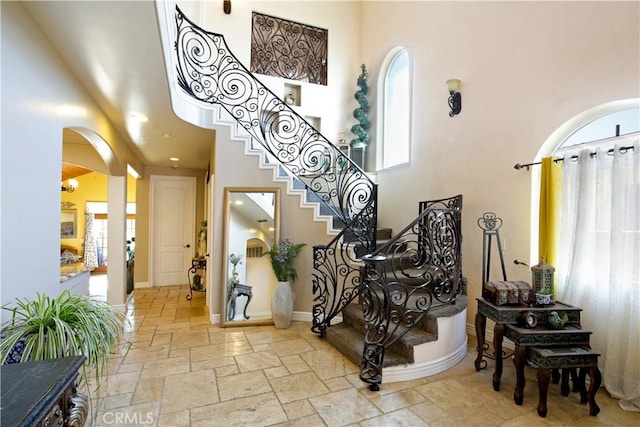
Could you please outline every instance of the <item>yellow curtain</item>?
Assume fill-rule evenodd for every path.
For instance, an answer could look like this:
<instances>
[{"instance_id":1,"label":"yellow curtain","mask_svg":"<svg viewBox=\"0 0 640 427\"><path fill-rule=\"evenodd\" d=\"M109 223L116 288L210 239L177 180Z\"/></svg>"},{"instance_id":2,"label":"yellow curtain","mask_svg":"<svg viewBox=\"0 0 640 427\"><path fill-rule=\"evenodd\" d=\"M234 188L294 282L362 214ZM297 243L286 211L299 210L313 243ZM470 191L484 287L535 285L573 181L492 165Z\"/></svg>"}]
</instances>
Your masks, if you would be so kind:
<instances>
[{"instance_id":1,"label":"yellow curtain","mask_svg":"<svg viewBox=\"0 0 640 427\"><path fill-rule=\"evenodd\" d=\"M559 236L560 211L561 207L562 170L561 166L558 162L554 162L552 157L546 157L542 159L541 166L540 200L539 219L539 260L544 257L546 263L555 266L557 259L557 240Z\"/></svg>"}]
</instances>

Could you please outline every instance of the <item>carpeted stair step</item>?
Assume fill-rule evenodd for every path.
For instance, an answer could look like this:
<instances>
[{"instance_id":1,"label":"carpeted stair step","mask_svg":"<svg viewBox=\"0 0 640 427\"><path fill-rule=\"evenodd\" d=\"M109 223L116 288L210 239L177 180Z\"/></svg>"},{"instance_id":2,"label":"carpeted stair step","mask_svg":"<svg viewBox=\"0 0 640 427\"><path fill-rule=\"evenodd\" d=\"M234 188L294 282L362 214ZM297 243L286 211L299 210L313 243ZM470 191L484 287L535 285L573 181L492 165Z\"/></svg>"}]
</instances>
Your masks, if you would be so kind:
<instances>
[{"instance_id":1,"label":"carpeted stair step","mask_svg":"<svg viewBox=\"0 0 640 427\"><path fill-rule=\"evenodd\" d=\"M357 239L353 233L349 231L347 231L342 239L346 242L352 242L354 245L354 254L359 258L369 253L369 249L359 244ZM392 230L389 228L378 228L376 231L376 250L383 246L391 238L392 234Z\"/></svg>"},{"instance_id":2,"label":"carpeted stair step","mask_svg":"<svg viewBox=\"0 0 640 427\"><path fill-rule=\"evenodd\" d=\"M402 362L398 364L414 363L414 358L413 347L420 344L437 340L437 318L428 313L412 330L400 338L387 349L385 353L385 360L387 351L390 351L399 357ZM343 310L343 320L342 325L358 332L359 347L362 347L365 334L365 322L363 316L362 305L357 303L352 303ZM334 327L330 327L327 332L327 338L331 334L335 333ZM396 365L387 365L391 367Z\"/></svg>"},{"instance_id":3,"label":"carpeted stair step","mask_svg":"<svg viewBox=\"0 0 640 427\"><path fill-rule=\"evenodd\" d=\"M343 323L331 326L327 331L326 340L330 343L348 359L358 366L361 366L364 347L364 331ZM413 363L413 358L409 359L400 355L395 353L392 349L386 349L383 363L383 367L403 365Z\"/></svg>"}]
</instances>

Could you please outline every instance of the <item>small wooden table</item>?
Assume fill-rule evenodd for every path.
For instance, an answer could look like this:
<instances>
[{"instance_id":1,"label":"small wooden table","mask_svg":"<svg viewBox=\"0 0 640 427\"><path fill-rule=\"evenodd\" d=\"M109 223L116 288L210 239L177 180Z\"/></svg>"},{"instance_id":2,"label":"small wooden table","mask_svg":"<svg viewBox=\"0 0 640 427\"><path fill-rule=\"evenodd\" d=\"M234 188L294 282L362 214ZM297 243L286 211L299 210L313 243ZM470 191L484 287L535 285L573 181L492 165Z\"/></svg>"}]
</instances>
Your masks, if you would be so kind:
<instances>
[{"instance_id":1,"label":"small wooden table","mask_svg":"<svg viewBox=\"0 0 640 427\"><path fill-rule=\"evenodd\" d=\"M523 392L525 384L524 369L527 361L538 368L537 375L539 394L539 399L537 410L539 416L544 418L547 414L547 395L550 377L550 370L555 369L563 369L563 384L566 379L566 373L570 369L580 369L580 373L574 383L577 387L581 397L581 403L589 403L589 412L592 417L601 412L595 398L601 383L601 374L597 365L599 354L593 351L587 346L569 346L531 347L517 346L514 359L517 373L517 381L514 396L515 403L521 406L523 399ZM585 378L588 373L590 380L588 392L585 386ZM562 394L568 396L568 387L563 387Z\"/></svg>"},{"instance_id":2,"label":"small wooden table","mask_svg":"<svg viewBox=\"0 0 640 427\"><path fill-rule=\"evenodd\" d=\"M205 276L206 272L207 266L206 258L193 258L191 266L187 272L189 288L189 293L186 297L187 300L191 300L193 297L193 292L206 292Z\"/></svg>"},{"instance_id":3,"label":"small wooden table","mask_svg":"<svg viewBox=\"0 0 640 427\"><path fill-rule=\"evenodd\" d=\"M568 325L579 325L581 309L559 302L548 306L508 305L498 306L482 298L478 298L478 308L475 320L476 335L478 343L477 350L478 355L474 363L477 372L486 367L485 357L495 360L495 371L493 377L493 389L499 392L503 366L503 358L510 356L503 353L502 344L506 325L517 325L523 323L523 317L528 313L533 313L537 318L538 324L542 325L546 323L550 312L555 311L561 316L566 312L568 319ZM490 354L485 352L485 334L487 317L495 322L493 343L494 351ZM533 339L542 340L546 339L542 334Z\"/></svg>"},{"instance_id":4,"label":"small wooden table","mask_svg":"<svg viewBox=\"0 0 640 427\"><path fill-rule=\"evenodd\" d=\"M247 308L252 298L252 286L247 285L238 283L234 283L231 292L229 300L227 309L228 313L228 318L227 320L231 321L235 316L236 297L241 296L247 296L247 301L244 306L244 310L243 314L244 318L248 320L250 318L247 314Z\"/></svg>"}]
</instances>

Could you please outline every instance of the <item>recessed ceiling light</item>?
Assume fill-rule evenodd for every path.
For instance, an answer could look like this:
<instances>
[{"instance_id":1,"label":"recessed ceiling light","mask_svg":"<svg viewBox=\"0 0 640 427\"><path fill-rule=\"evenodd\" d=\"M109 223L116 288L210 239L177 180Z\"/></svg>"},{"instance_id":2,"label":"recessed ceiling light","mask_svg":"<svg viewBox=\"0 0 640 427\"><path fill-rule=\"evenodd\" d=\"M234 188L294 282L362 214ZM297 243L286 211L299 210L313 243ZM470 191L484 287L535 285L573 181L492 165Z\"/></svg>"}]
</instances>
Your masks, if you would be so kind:
<instances>
[{"instance_id":1,"label":"recessed ceiling light","mask_svg":"<svg viewBox=\"0 0 640 427\"><path fill-rule=\"evenodd\" d=\"M161 134L162 137L168 139L172 137L172 133L170 132L165 132Z\"/></svg>"},{"instance_id":2,"label":"recessed ceiling light","mask_svg":"<svg viewBox=\"0 0 640 427\"><path fill-rule=\"evenodd\" d=\"M131 113L129 117L132 120L140 123L149 121L148 120L148 119L144 114L138 113Z\"/></svg>"},{"instance_id":3,"label":"recessed ceiling light","mask_svg":"<svg viewBox=\"0 0 640 427\"><path fill-rule=\"evenodd\" d=\"M236 205L243 205L243 201L239 200L238 200L233 203Z\"/></svg>"},{"instance_id":4,"label":"recessed ceiling light","mask_svg":"<svg viewBox=\"0 0 640 427\"><path fill-rule=\"evenodd\" d=\"M58 114L69 117L84 117L88 114L84 107L73 105L68 104L64 104L57 107Z\"/></svg>"},{"instance_id":5,"label":"recessed ceiling light","mask_svg":"<svg viewBox=\"0 0 640 427\"><path fill-rule=\"evenodd\" d=\"M176 157L172 157L168 159L171 161L172 161L176 162L180 160L180 159Z\"/></svg>"}]
</instances>

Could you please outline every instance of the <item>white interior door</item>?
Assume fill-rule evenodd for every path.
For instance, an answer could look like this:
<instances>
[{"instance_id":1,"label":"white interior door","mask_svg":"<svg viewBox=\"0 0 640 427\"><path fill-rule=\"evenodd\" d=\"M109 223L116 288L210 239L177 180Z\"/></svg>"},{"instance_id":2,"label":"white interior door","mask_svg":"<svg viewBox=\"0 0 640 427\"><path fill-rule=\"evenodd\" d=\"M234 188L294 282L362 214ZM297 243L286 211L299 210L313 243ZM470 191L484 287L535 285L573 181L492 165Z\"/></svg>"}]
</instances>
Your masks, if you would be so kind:
<instances>
[{"instance_id":1,"label":"white interior door","mask_svg":"<svg viewBox=\"0 0 640 427\"><path fill-rule=\"evenodd\" d=\"M194 253L195 229L196 177L151 176L151 201L150 205L151 215L150 225L151 229L151 274L150 281L152 286L178 285L187 283L187 270L191 265L191 260Z\"/></svg>"}]
</instances>

